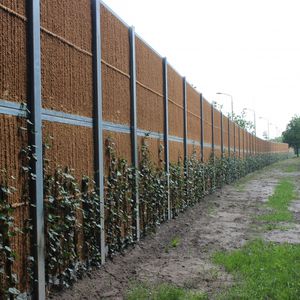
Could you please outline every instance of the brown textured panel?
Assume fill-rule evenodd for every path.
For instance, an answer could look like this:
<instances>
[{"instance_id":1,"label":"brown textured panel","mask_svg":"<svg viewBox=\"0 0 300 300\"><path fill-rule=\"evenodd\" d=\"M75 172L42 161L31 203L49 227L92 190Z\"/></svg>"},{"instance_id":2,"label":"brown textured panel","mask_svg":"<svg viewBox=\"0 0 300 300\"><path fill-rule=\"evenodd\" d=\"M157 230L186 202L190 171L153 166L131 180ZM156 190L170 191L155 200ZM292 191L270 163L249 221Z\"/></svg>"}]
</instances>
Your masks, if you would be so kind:
<instances>
[{"instance_id":1,"label":"brown textured panel","mask_svg":"<svg viewBox=\"0 0 300 300\"><path fill-rule=\"evenodd\" d=\"M234 150L234 124L230 119L229 121L230 127L229 131L230 139L230 148L233 150L230 150L232 154Z\"/></svg>"},{"instance_id":2,"label":"brown textured panel","mask_svg":"<svg viewBox=\"0 0 300 300\"><path fill-rule=\"evenodd\" d=\"M175 102L181 106L183 106L183 80L181 76L169 65L168 66L168 87L169 99L170 99Z\"/></svg>"},{"instance_id":3,"label":"brown textured panel","mask_svg":"<svg viewBox=\"0 0 300 300\"><path fill-rule=\"evenodd\" d=\"M259 153L262 153L262 142L260 138L259 141Z\"/></svg>"},{"instance_id":4,"label":"brown textured panel","mask_svg":"<svg viewBox=\"0 0 300 300\"><path fill-rule=\"evenodd\" d=\"M8 13L0 8L0 67L0 99L21 102L26 102L27 96L27 60L26 56L27 52L26 31L26 24L23 20ZM13 1L10 6L15 9L19 7L22 13L22 5L23 1L20 1L20 5ZM5 4L7 4L12 1L5 1Z\"/></svg>"},{"instance_id":5,"label":"brown textured panel","mask_svg":"<svg viewBox=\"0 0 300 300\"><path fill-rule=\"evenodd\" d=\"M169 116L169 134L175 136L179 137L183 137L184 135L183 131L184 133L183 112L183 108L176 105L172 102L170 101L168 102Z\"/></svg>"},{"instance_id":6,"label":"brown textured panel","mask_svg":"<svg viewBox=\"0 0 300 300\"><path fill-rule=\"evenodd\" d=\"M221 146L221 116L219 111L215 109L214 110L214 144L217 146Z\"/></svg>"},{"instance_id":7,"label":"brown textured panel","mask_svg":"<svg viewBox=\"0 0 300 300\"><path fill-rule=\"evenodd\" d=\"M236 146L237 148L236 147L237 156L241 157L242 153L242 138L241 129L238 125L236 128L236 134L237 142Z\"/></svg>"},{"instance_id":8,"label":"brown textured panel","mask_svg":"<svg viewBox=\"0 0 300 300\"><path fill-rule=\"evenodd\" d=\"M129 79L130 68L129 39L128 28L125 26L103 6L101 6L101 35L102 57L102 84L103 106L103 119L107 121L130 125L130 77Z\"/></svg>"},{"instance_id":9,"label":"brown textured panel","mask_svg":"<svg viewBox=\"0 0 300 300\"><path fill-rule=\"evenodd\" d=\"M1 0L0 3L2 5L6 7L23 16L27 15L26 14L26 1L24 0ZM0 16L1 22L2 20ZM0 9L1 11L1 7ZM1 30L0 32L2 32Z\"/></svg>"},{"instance_id":10,"label":"brown textured panel","mask_svg":"<svg viewBox=\"0 0 300 300\"><path fill-rule=\"evenodd\" d=\"M235 127L235 135L236 149L236 153L238 156L239 146L239 127L237 124Z\"/></svg>"},{"instance_id":11,"label":"brown textured panel","mask_svg":"<svg viewBox=\"0 0 300 300\"><path fill-rule=\"evenodd\" d=\"M221 156L221 150L219 149L215 149L214 153L216 158L220 158Z\"/></svg>"},{"instance_id":12,"label":"brown textured panel","mask_svg":"<svg viewBox=\"0 0 300 300\"><path fill-rule=\"evenodd\" d=\"M150 88L156 92L162 94L163 92L163 76L162 59L154 52L142 41L138 38L136 38L136 71L137 81L138 81Z\"/></svg>"},{"instance_id":13,"label":"brown textured panel","mask_svg":"<svg viewBox=\"0 0 300 300\"><path fill-rule=\"evenodd\" d=\"M256 149L257 153L260 153L261 151L261 142L259 138L257 138Z\"/></svg>"},{"instance_id":14,"label":"brown textured panel","mask_svg":"<svg viewBox=\"0 0 300 300\"><path fill-rule=\"evenodd\" d=\"M245 147L246 146L245 139L245 132L242 128L240 132L241 136L241 156L244 157L245 157L246 152L244 151L246 150Z\"/></svg>"},{"instance_id":15,"label":"brown textured panel","mask_svg":"<svg viewBox=\"0 0 300 300\"><path fill-rule=\"evenodd\" d=\"M212 132L211 113L211 104L204 99L203 100L203 115L204 133L204 142L210 144L211 144L212 138Z\"/></svg>"},{"instance_id":16,"label":"brown textured panel","mask_svg":"<svg viewBox=\"0 0 300 300\"><path fill-rule=\"evenodd\" d=\"M211 148L206 148L208 147L204 148L204 162L208 162L210 158L211 154Z\"/></svg>"},{"instance_id":17,"label":"brown textured panel","mask_svg":"<svg viewBox=\"0 0 300 300\"><path fill-rule=\"evenodd\" d=\"M179 137L183 137L183 82L182 77L180 77L172 67L168 66L168 82L169 104L169 134L174 135Z\"/></svg>"},{"instance_id":18,"label":"brown textured panel","mask_svg":"<svg viewBox=\"0 0 300 300\"><path fill-rule=\"evenodd\" d=\"M152 132L158 132L163 133L164 123L164 107L163 98L142 87L137 84L137 116L138 128L148 130Z\"/></svg>"},{"instance_id":19,"label":"brown textured panel","mask_svg":"<svg viewBox=\"0 0 300 300\"><path fill-rule=\"evenodd\" d=\"M126 27L114 16L103 6L101 6L101 37L102 55L102 59L109 64L127 74L131 73L130 72L130 64L129 59L130 55L129 48L129 39L128 28Z\"/></svg>"},{"instance_id":20,"label":"brown textured panel","mask_svg":"<svg viewBox=\"0 0 300 300\"><path fill-rule=\"evenodd\" d=\"M92 57L88 56L65 44L59 40L48 35L42 32L41 36L42 58L41 56L42 70L42 91L43 107L45 108L63 111L69 113L92 117L93 99L92 64Z\"/></svg>"},{"instance_id":21,"label":"brown textured panel","mask_svg":"<svg viewBox=\"0 0 300 300\"><path fill-rule=\"evenodd\" d=\"M228 149L228 125L229 119L225 116L223 114L223 134L224 148L224 152L228 154L229 150Z\"/></svg>"},{"instance_id":22,"label":"brown textured panel","mask_svg":"<svg viewBox=\"0 0 300 300\"><path fill-rule=\"evenodd\" d=\"M103 137L104 141L104 145L107 145L106 141L108 138L112 140L115 145L116 155L119 158L126 159L128 162L128 164L131 164L131 139L130 134L123 133L119 133L108 131L104 131ZM105 152L106 151L106 147L104 147Z\"/></svg>"},{"instance_id":23,"label":"brown textured panel","mask_svg":"<svg viewBox=\"0 0 300 300\"><path fill-rule=\"evenodd\" d=\"M81 180L82 176L88 176L93 178L94 172L94 156L93 133L92 128L83 127L68 125L67 124L53 123L44 121L43 136L44 143L50 143L50 149L46 150L45 156L49 161L50 168L54 170L57 167L74 169L74 173L77 180Z\"/></svg>"},{"instance_id":24,"label":"brown textured panel","mask_svg":"<svg viewBox=\"0 0 300 300\"><path fill-rule=\"evenodd\" d=\"M200 146L196 145L194 145L188 144L188 156L190 156L194 154L196 155L196 159L200 160L200 153L201 149Z\"/></svg>"},{"instance_id":25,"label":"brown textured panel","mask_svg":"<svg viewBox=\"0 0 300 300\"><path fill-rule=\"evenodd\" d=\"M177 160L183 161L184 149L183 142L178 142L170 141L169 144L169 159L171 163L176 163L179 161Z\"/></svg>"},{"instance_id":26,"label":"brown textured panel","mask_svg":"<svg viewBox=\"0 0 300 300\"><path fill-rule=\"evenodd\" d=\"M188 130L187 128L188 135L188 139L191 139L200 142L200 136L201 128L200 121L201 123L200 116L200 96L196 90L192 88L188 83L187 86L187 120Z\"/></svg>"},{"instance_id":27,"label":"brown textured panel","mask_svg":"<svg viewBox=\"0 0 300 300\"><path fill-rule=\"evenodd\" d=\"M141 159L141 148L143 143L145 142L150 152L150 158L154 163L157 166L162 168L163 166L164 157L163 146L163 140L156 139L147 137L146 140L144 137L140 137L138 138L139 152L139 159Z\"/></svg>"},{"instance_id":28,"label":"brown textured panel","mask_svg":"<svg viewBox=\"0 0 300 300\"><path fill-rule=\"evenodd\" d=\"M56 0L41 0L41 26L46 28L46 29L85 50L91 52L92 46L92 26L91 1L87 0L70 0L66 1Z\"/></svg>"},{"instance_id":29,"label":"brown textured panel","mask_svg":"<svg viewBox=\"0 0 300 300\"><path fill-rule=\"evenodd\" d=\"M143 42L138 38L136 38L136 74L138 83L137 84L137 103L138 127L147 130L157 132L163 132L164 112L162 92L163 94L162 59L158 56Z\"/></svg>"},{"instance_id":30,"label":"brown textured panel","mask_svg":"<svg viewBox=\"0 0 300 300\"><path fill-rule=\"evenodd\" d=\"M247 144L246 148L247 150L247 154L250 154L250 133L248 132L246 132L246 138Z\"/></svg>"},{"instance_id":31,"label":"brown textured panel","mask_svg":"<svg viewBox=\"0 0 300 300\"><path fill-rule=\"evenodd\" d=\"M130 125L130 79L103 64L102 65L102 86L103 108L103 120L121 124Z\"/></svg>"}]
</instances>

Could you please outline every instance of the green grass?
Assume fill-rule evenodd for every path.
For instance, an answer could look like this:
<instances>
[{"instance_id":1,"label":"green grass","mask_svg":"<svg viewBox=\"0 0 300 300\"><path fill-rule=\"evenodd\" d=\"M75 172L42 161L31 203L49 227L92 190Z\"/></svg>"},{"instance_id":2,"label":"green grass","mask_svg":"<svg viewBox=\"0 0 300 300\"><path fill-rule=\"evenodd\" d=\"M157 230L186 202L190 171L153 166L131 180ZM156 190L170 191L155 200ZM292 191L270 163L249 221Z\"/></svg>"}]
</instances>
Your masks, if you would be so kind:
<instances>
[{"instance_id":1,"label":"green grass","mask_svg":"<svg viewBox=\"0 0 300 300\"><path fill-rule=\"evenodd\" d=\"M281 225L274 223L270 223L263 226L264 231L272 231L274 230L287 231L293 228L293 226L291 225Z\"/></svg>"},{"instance_id":2,"label":"green grass","mask_svg":"<svg viewBox=\"0 0 300 300\"><path fill-rule=\"evenodd\" d=\"M294 185L290 179L282 179L277 186L273 195L269 197L269 201L265 204L272 209L270 212L257 218L260 220L268 222L288 222L293 220L293 214L288 209L290 202L295 198Z\"/></svg>"},{"instance_id":3,"label":"green grass","mask_svg":"<svg viewBox=\"0 0 300 300\"><path fill-rule=\"evenodd\" d=\"M292 165L287 165L286 169L285 167L285 172L292 173L293 172L297 172L298 170L298 166L295 164L290 164Z\"/></svg>"},{"instance_id":4,"label":"green grass","mask_svg":"<svg viewBox=\"0 0 300 300\"><path fill-rule=\"evenodd\" d=\"M227 253L217 253L213 256L213 260L216 264L223 265L226 271L233 274L235 279L236 284L218 297L221 299L291 299L300 299L300 245L282 244L277 244L263 241L259 239L248 243L244 247L239 250ZM288 230L290 225L278 222L288 222L293 220L293 215L288 209L290 203L295 197L294 185L291 179L287 178L281 180L275 189L274 194L270 196L266 205L270 208L270 212L257 218L264 222L262 229L269 230Z\"/></svg>"},{"instance_id":5,"label":"green grass","mask_svg":"<svg viewBox=\"0 0 300 300\"><path fill-rule=\"evenodd\" d=\"M180 245L180 238L178 237L174 237L170 242L165 248L165 252L168 253L169 253L170 249L171 248L175 248Z\"/></svg>"},{"instance_id":6,"label":"green grass","mask_svg":"<svg viewBox=\"0 0 300 300\"><path fill-rule=\"evenodd\" d=\"M261 240L255 240L246 245L242 249L229 253L216 253L213 258L214 262L224 266L227 272L232 273L238 283L221 295L219 299L279 299L300 299L300 246L288 244L277 244L265 242Z\"/></svg>"},{"instance_id":7,"label":"green grass","mask_svg":"<svg viewBox=\"0 0 300 300\"><path fill-rule=\"evenodd\" d=\"M208 299L204 293L200 292L195 292L191 291L171 285L167 284L163 284L153 287L151 287L145 284L139 284L130 289L127 293L125 299L130 300L203 300Z\"/></svg>"},{"instance_id":8,"label":"green grass","mask_svg":"<svg viewBox=\"0 0 300 300\"><path fill-rule=\"evenodd\" d=\"M174 237L171 241L171 245L174 249L175 248L178 246L179 246L180 242L180 238L178 237Z\"/></svg>"}]
</instances>

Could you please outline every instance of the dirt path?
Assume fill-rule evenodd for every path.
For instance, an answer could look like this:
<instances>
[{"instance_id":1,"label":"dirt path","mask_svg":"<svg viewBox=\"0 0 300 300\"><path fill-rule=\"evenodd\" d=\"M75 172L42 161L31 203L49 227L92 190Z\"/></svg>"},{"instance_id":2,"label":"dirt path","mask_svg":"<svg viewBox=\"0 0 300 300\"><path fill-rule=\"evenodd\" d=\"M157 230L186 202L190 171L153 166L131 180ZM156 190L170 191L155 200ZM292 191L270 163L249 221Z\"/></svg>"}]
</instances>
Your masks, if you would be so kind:
<instances>
[{"instance_id":1,"label":"dirt path","mask_svg":"<svg viewBox=\"0 0 300 300\"><path fill-rule=\"evenodd\" d=\"M73 288L53 297L56 299L123 299L124 294L132 282L140 281L158 283L165 282L192 289L202 290L208 293L211 299L219 289L231 284L231 277L212 264L210 258L212 253L219 250L228 250L238 248L255 235L259 233L253 217L261 213L261 203L271 195L279 179L285 176L299 175L300 173L292 174L284 171L292 160L288 160L274 165L263 170L249 175L235 185L227 186L202 200L202 202L190 208L176 219L161 225L156 234L147 237L133 248L109 261L100 269L92 272L82 280L78 281ZM171 242L177 239L177 247L172 247Z\"/></svg>"}]
</instances>

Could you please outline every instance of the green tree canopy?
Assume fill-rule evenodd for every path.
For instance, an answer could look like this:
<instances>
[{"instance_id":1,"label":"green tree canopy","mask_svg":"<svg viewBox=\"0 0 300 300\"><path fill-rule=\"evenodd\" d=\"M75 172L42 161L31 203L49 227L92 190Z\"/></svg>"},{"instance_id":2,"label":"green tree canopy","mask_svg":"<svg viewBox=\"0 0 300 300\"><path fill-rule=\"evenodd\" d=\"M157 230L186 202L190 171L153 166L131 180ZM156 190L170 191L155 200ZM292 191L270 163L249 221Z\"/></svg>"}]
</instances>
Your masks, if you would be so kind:
<instances>
[{"instance_id":1,"label":"green tree canopy","mask_svg":"<svg viewBox=\"0 0 300 300\"><path fill-rule=\"evenodd\" d=\"M237 124L242 128L248 131L249 132L254 134L255 132L255 127L253 122L247 120L246 115L246 109L243 109L240 114L237 114L233 113L232 117L233 121Z\"/></svg>"},{"instance_id":2,"label":"green tree canopy","mask_svg":"<svg viewBox=\"0 0 300 300\"><path fill-rule=\"evenodd\" d=\"M300 139L300 116L295 115L288 124L286 129L283 133L283 142L288 143L289 146L294 148L295 152L299 158Z\"/></svg>"}]
</instances>

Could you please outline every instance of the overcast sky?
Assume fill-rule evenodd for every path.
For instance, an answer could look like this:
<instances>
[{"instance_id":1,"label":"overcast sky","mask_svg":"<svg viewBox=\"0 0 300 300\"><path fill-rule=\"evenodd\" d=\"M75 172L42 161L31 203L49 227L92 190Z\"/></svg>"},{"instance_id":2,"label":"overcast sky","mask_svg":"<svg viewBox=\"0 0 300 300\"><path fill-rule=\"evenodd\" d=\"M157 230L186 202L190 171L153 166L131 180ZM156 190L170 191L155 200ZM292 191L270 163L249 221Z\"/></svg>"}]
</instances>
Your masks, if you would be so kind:
<instances>
[{"instance_id":1,"label":"overcast sky","mask_svg":"<svg viewBox=\"0 0 300 300\"><path fill-rule=\"evenodd\" d=\"M267 129L267 121L258 117L262 117L270 120L270 136L279 135L294 114L300 114L300 1L294 0L187 0L183 1L173 0L105 0L104 2L112 9L126 22L130 25L134 25L137 33L156 50L163 56L167 57L170 64L193 85L210 101L215 100L224 106L224 111L230 110L230 98L215 94L221 92L232 94L234 101L234 110L239 113L243 108L247 107L256 111L258 137ZM248 116L249 120L253 120L253 113L249 112Z\"/></svg>"}]
</instances>

